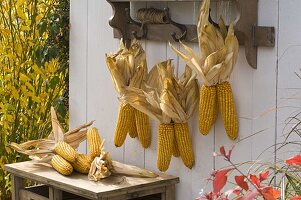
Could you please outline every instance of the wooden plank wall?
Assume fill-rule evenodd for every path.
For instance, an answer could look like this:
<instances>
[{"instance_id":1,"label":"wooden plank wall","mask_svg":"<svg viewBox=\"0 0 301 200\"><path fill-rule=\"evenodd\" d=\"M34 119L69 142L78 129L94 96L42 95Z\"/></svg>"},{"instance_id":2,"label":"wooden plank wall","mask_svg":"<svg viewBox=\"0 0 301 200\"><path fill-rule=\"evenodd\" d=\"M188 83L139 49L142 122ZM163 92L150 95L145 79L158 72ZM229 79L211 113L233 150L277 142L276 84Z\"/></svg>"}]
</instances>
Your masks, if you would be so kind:
<instances>
[{"instance_id":1,"label":"wooden plank wall","mask_svg":"<svg viewBox=\"0 0 301 200\"><path fill-rule=\"evenodd\" d=\"M243 46L241 47L238 62L231 79L239 116L240 130L240 136L237 142L233 157L234 161L240 162L257 159L265 159L272 162L276 160L274 144L283 140L282 132L284 125L284 120L300 106L300 99L296 101L301 84L300 79L293 73L301 68L301 27L299 9L301 5L300 0L259 0L259 25L276 27L276 48L259 48L258 57L258 69L254 70L246 63ZM115 148L113 144L113 136L119 105L118 99L112 83L110 75L105 65L105 53L117 51L119 41L112 38L112 29L108 24L108 20L112 14L112 9L106 1L94 0L71 0L71 7L70 73L70 126L74 126L80 123L95 119L95 125L99 130L102 137L106 139L106 149L110 152L114 159L156 171L157 122L152 121L152 144L149 149L143 150L135 139L128 139L122 148ZM196 157L196 166L191 170L186 169L179 159L173 158L170 168L167 173L179 176L181 181L177 188L177 200L192 199L198 196L200 191L207 188L205 180L213 169L225 166L225 164L221 159L212 157L212 152L219 149L222 144L229 148L233 143L227 139L220 117L209 135L205 137L199 134L197 128L197 115L190 121L190 128L193 140L193 146ZM166 6L170 7L172 18L181 23L197 23L199 3L193 2L162 2L146 3L140 2L131 6L133 14L139 7L155 7L162 8ZM168 46L166 42L142 41L143 45L146 51L149 67L163 60L170 58L174 59L174 63L178 74L183 72L184 64ZM219 4L213 3L213 11L218 9ZM84 143L81 147L81 151L87 151ZM271 147L263 155L260 155L267 147ZM192 46L197 49L196 45Z\"/></svg>"}]
</instances>

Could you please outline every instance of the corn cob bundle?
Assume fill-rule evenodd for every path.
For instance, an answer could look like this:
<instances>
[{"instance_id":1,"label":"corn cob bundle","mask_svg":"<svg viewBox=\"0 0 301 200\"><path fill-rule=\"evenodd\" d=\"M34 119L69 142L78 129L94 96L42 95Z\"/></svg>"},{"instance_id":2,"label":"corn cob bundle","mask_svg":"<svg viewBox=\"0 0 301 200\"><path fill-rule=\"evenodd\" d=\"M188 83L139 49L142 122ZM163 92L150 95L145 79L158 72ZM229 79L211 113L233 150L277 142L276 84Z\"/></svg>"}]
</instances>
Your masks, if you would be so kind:
<instances>
[{"instance_id":1,"label":"corn cob bundle","mask_svg":"<svg viewBox=\"0 0 301 200\"><path fill-rule=\"evenodd\" d=\"M157 119L160 123L158 130L158 141L157 164L158 170L165 171L168 169L171 158L173 153L174 141L174 137L173 124L171 124L171 118L164 113L160 107L160 91L162 90L161 77L158 78L159 72L159 67L156 66L149 72L147 80L147 84L141 89L133 87L127 87L126 91L124 96L122 96L122 100L132 105L136 109L141 112L139 113L136 112L136 121L147 121L148 116L152 118ZM143 139L138 131L138 137L141 142L145 140L144 144L148 146L149 144L150 138ZM143 134L144 138L148 134ZM138 117L140 114L140 120Z\"/></svg>"},{"instance_id":2,"label":"corn cob bundle","mask_svg":"<svg viewBox=\"0 0 301 200\"><path fill-rule=\"evenodd\" d=\"M66 161L71 162L75 162L76 158L77 160L78 155L74 148L70 145L68 143L61 141L63 142L59 142L56 146L54 150L56 154L57 154L66 160Z\"/></svg>"},{"instance_id":3,"label":"corn cob bundle","mask_svg":"<svg viewBox=\"0 0 301 200\"><path fill-rule=\"evenodd\" d=\"M157 64L149 73L147 81L147 84L143 90L129 87L125 90L127 91L124 100L129 103L138 110L142 111L151 117L157 119L160 123L158 131L158 139L157 166L160 171L166 171L168 168L173 154L176 158L181 155L181 151L187 153L186 149L180 150L184 147L190 151L188 157L193 158L193 154L189 132L183 136L182 131L178 131L179 138L178 136L179 142L176 138L176 134L174 131L174 122L179 123L186 123L187 121L193 113L198 103L199 92L198 91L198 84L194 77L193 77L191 69L187 67L185 73L181 79L177 80L174 75L173 68L170 60ZM193 159L187 161L186 156L184 159L185 165L189 166L193 165L194 161ZM189 142L186 138L189 137ZM183 140L184 137L187 140Z\"/></svg>"},{"instance_id":4,"label":"corn cob bundle","mask_svg":"<svg viewBox=\"0 0 301 200\"><path fill-rule=\"evenodd\" d=\"M179 80L173 77L173 79L166 78L164 82L164 87L163 92L161 96L161 107L164 112L174 121L174 131L175 135L174 142L174 146L178 148L179 153L185 166L191 169L194 164L194 155L192 147L191 139L187 121L192 115L197 106L198 102L199 92L197 80L189 67L186 67L184 73Z\"/></svg>"},{"instance_id":5,"label":"corn cob bundle","mask_svg":"<svg viewBox=\"0 0 301 200\"><path fill-rule=\"evenodd\" d=\"M101 138L97 129L98 128L92 128L87 131L87 141L89 152L89 156L93 159L101 154L101 142L102 144Z\"/></svg>"},{"instance_id":6,"label":"corn cob bundle","mask_svg":"<svg viewBox=\"0 0 301 200\"><path fill-rule=\"evenodd\" d=\"M79 154L76 160L70 164L73 166L74 170L80 173L84 174L88 174L91 166L92 161L90 157L87 155L83 154Z\"/></svg>"},{"instance_id":7,"label":"corn cob bundle","mask_svg":"<svg viewBox=\"0 0 301 200\"><path fill-rule=\"evenodd\" d=\"M76 157L76 153L74 153L74 149L78 147L80 143L86 139L86 135L87 131L82 129L87 128L93 124L93 120L89 123L81 125L78 127L65 133L62 128L57 118L56 112L52 106L51 111L51 115L52 127L53 129L46 139L41 139L28 141L20 144L14 143L9 144L8 146L13 149L22 154L29 156L29 158L38 163L50 163L52 158L55 154L55 149L61 153L59 154L65 154L65 152L69 152L66 158L72 161ZM60 150L60 146L62 145L62 149L66 148L67 151L63 150ZM64 144L59 144L63 142Z\"/></svg>"},{"instance_id":8,"label":"corn cob bundle","mask_svg":"<svg viewBox=\"0 0 301 200\"><path fill-rule=\"evenodd\" d=\"M134 40L128 50L121 41L120 45L120 49L114 54L106 55L106 62L112 77L116 90L122 98L125 94L125 88L129 86L137 88L141 88L143 82L145 78L147 71L147 67L146 62L145 53L141 45L138 41ZM121 101L114 137L114 142L116 147L122 146L128 134L133 138L137 137L144 148L149 147L150 143L150 131L149 122L147 122L149 119L138 112L131 105ZM138 115L136 118L136 114Z\"/></svg>"},{"instance_id":9,"label":"corn cob bundle","mask_svg":"<svg viewBox=\"0 0 301 200\"><path fill-rule=\"evenodd\" d=\"M197 31L198 31L199 48L201 52L200 56L196 55L191 48L182 43L181 44L187 53L185 54L175 48L170 44L171 48L185 61L187 65L197 73L203 82L203 86L201 87L199 113L199 129L202 134L207 135L209 132L216 119L218 108L220 109L226 132L230 139L236 139L238 134L238 122L232 91L229 83L228 82L229 79L237 59L239 46L238 41L234 33L234 27L233 23L227 28L224 23L223 19L219 19L218 28L208 22L209 13L210 0L204 0L201 8Z\"/></svg>"},{"instance_id":10,"label":"corn cob bundle","mask_svg":"<svg viewBox=\"0 0 301 200\"><path fill-rule=\"evenodd\" d=\"M57 171L63 175L67 176L71 174L73 172L73 168L71 164L59 155L56 155L52 157L51 162L52 167Z\"/></svg>"}]
</instances>

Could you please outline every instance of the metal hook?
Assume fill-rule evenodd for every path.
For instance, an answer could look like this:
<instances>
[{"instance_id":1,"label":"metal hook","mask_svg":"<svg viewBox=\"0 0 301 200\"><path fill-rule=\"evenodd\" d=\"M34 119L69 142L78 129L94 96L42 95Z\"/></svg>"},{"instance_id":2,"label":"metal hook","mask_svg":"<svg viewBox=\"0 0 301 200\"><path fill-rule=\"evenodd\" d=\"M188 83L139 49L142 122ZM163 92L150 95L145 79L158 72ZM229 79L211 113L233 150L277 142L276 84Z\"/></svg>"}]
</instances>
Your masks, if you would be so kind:
<instances>
[{"instance_id":1,"label":"metal hook","mask_svg":"<svg viewBox=\"0 0 301 200\"><path fill-rule=\"evenodd\" d=\"M171 33L171 35L174 41L178 42L181 41L185 40L185 39L187 35L187 27L185 25L177 23L172 20L170 16L169 9L170 8L164 8L165 15L166 19L166 22L171 24L175 26L181 30L182 34L179 36L177 36L177 34L175 32Z\"/></svg>"},{"instance_id":2,"label":"metal hook","mask_svg":"<svg viewBox=\"0 0 301 200\"><path fill-rule=\"evenodd\" d=\"M141 30L142 28L142 34L143 35L139 36L137 31L132 31L132 35L138 40L140 40L144 38L146 38L148 30L147 32L147 26L143 23L140 28Z\"/></svg>"},{"instance_id":3,"label":"metal hook","mask_svg":"<svg viewBox=\"0 0 301 200\"><path fill-rule=\"evenodd\" d=\"M146 38L147 34L147 28L144 23L140 23L136 21L133 19L132 18L130 14L130 10L129 8L125 8L126 15L128 20L128 23L133 24L134 24L140 27L140 30L142 30L142 34L140 35L138 35L138 31L132 31L132 33L131 33L135 39L140 40L144 38Z\"/></svg>"}]
</instances>

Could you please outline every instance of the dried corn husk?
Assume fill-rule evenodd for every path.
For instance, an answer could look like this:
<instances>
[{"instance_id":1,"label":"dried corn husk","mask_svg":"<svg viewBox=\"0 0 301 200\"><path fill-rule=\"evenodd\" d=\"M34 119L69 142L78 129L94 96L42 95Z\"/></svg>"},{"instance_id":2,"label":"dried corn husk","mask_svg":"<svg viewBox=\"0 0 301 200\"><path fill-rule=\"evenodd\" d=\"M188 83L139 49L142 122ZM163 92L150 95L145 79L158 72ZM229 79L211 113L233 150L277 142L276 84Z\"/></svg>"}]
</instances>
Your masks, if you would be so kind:
<instances>
[{"instance_id":1,"label":"dried corn husk","mask_svg":"<svg viewBox=\"0 0 301 200\"><path fill-rule=\"evenodd\" d=\"M110 176L112 173L111 171L113 167L112 162L112 160L108 153L104 151L104 140L101 145L101 153L99 157L95 157L91 165L91 167L88 176L89 180L98 181L105 178Z\"/></svg>"},{"instance_id":2,"label":"dried corn husk","mask_svg":"<svg viewBox=\"0 0 301 200\"><path fill-rule=\"evenodd\" d=\"M80 143L86 139L86 130L81 130L93 124L93 120L89 123L80 126L76 128L65 133L62 129L57 117L56 113L53 107L51 109L51 118L53 130L46 139L41 139L28 141L20 144L14 143L9 144L8 146L13 149L22 154L28 155L31 159L37 162L47 162L51 160L51 158L54 154L54 149L57 143L61 141L64 141L69 144L74 148L78 147Z\"/></svg>"},{"instance_id":3,"label":"dried corn husk","mask_svg":"<svg viewBox=\"0 0 301 200\"><path fill-rule=\"evenodd\" d=\"M98 181L108 177L113 173L114 174L120 174L129 176L133 176L151 178L157 177L158 175L150 171L133 166L128 165L121 163L112 160L109 154L104 149L104 140L101 145L101 155L93 160L88 176L89 180Z\"/></svg>"},{"instance_id":4,"label":"dried corn husk","mask_svg":"<svg viewBox=\"0 0 301 200\"><path fill-rule=\"evenodd\" d=\"M167 124L171 122L171 117L164 112L161 107L162 94L164 89L164 81L166 78L170 78L174 77L174 70L171 64L171 60L167 60L154 66L152 70L149 73L146 80L141 89L137 88L131 86L126 88L123 96L121 96L121 101L131 104L135 108L140 111L161 122Z\"/></svg>"},{"instance_id":5,"label":"dried corn husk","mask_svg":"<svg viewBox=\"0 0 301 200\"><path fill-rule=\"evenodd\" d=\"M119 50L115 53L106 55L106 60L107 66L111 74L112 79L115 86L116 91L123 96L125 87L129 86L133 87L140 88L143 80L144 80L147 73L147 69L146 58L145 53L141 45L137 40L133 40L133 41L129 49L125 47L122 41L120 42L120 46Z\"/></svg>"},{"instance_id":6,"label":"dried corn husk","mask_svg":"<svg viewBox=\"0 0 301 200\"><path fill-rule=\"evenodd\" d=\"M184 123L188 121L188 120L193 114L198 104L199 98L199 88L197 80L195 78L196 76L188 66L186 66L185 71L179 79L174 76L172 71L166 73L170 75L164 77L163 89L160 100L161 101L160 106L162 110L167 116L171 117L172 121L178 123ZM165 74L168 69L172 68L171 66L171 62L167 62ZM164 72L160 73L164 75Z\"/></svg>"},{"instance_id":7,"label":"dried corn husk","mask_svg":"<svg viewBox=\"0 0 301 200\"><path fill-rule=\"evenodd\" d=\"M238 41L234 33L234 27L233 23L229 26L228 31L222 19L219 20L219 28L217 28L213 25L208 22L210 0L205 0L201 8L200 16L197 28L198 33L199 47L201 52L199 56L189 47L181 42L181 46L185 49L186 53L181 52L170 44L171 48L185 61L187 65L197 73L203 82L207 86L211 86L219 84L229 80L231 74L234 66L237 60L239 46Z\"/></svg>"}]
</instances>

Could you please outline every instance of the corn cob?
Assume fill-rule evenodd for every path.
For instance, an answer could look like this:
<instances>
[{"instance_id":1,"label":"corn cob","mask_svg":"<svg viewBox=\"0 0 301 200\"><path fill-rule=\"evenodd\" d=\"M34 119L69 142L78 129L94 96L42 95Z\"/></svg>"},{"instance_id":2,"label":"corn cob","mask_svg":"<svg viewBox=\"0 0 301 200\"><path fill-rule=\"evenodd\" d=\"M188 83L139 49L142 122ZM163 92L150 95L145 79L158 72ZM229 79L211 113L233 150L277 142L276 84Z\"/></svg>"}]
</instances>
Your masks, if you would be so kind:
<instances>
[{"instance_id":1,"label":"corn cob","mask_svg":"<svg viewBox=\"0 0 301 200\"><path fill-rule=\"evenodd\" d=\"M220 110L225 129L227 134L230 139L234 140L237 138L238 134L238 120L236 112L234 100L232 91L230 83L227 81L217 85L217 96Z\"/></svg>"},{"instance_id":2,"label":"corn cob","mask_svg":"<svg viewBox=\"0 0 301 200\"><path fill-rule=\"evenodd\" d=\"M129 127L129 131L128 131L131 138L136 138L138 135L137 124L135 120L135 116L136 110L137 109L133 108L134 110L134 114L132 116L132 123L130 123Z\"/></svg>"},{"instance_id":3,"label":"corn cob","mask_svg":"<svg viewBox=\"0 0 301 200\"><path fill-rule=\"evenodd\" d=\"M194 155L192 147L191 139L189 130L188 123L175 123L174 125L175 135L175 139L178 145L178 147L182 160L186 167L187 167L190 169L192 168L195 162L194 157Z\"/></svg>"},{"instance_id":4,"label":"corn cob","mask_svg":"<svg viewBox=\"0 0 301 200\"><path fill-rule=\"evenodd\" d=\"M207 135L209 132L212 126L215 122L217 117L217 106L216 87L214 86L208 86L202 85L200 93L199 115L199 130L203 135Z\"/></svg>"},{"instance_id":5,"label":"corn cob","mask_svg":"<svg viewBox=\"0 0 301 200\"><path fill-rule=\"evenodd\" d=\"M117 124L115 131L114 139L114 143L116 147L118 147L122 146L125 140L130 127L131 123L133 123L134 108L128 104L124 104L126 105L121 105L120 107Z\"/></svg>"},{"instance_id":6,"label":"corn cob","mask_svg":"<svg viewBox=\"0 0 301 200\"><path fill-rule=\"evenodd\" d=\"M173 148L173 156L175 157L179 157L180 155L178 144L176 140L176 136L174 134Z\"/></svg>"},{"instance_id":7,"label":"corn cob","mask_svg":"<svg viewBox=\"0 0 301 200\"><path fill-rule=\"evenodd\" d=\"M92 128L87 131L87 140L89 151L89 153L92 159L100 155L101 153L101 145L102 141L99 134L97 129L96 128Z\"/></svg>"},{"instance_id":8,"label":"corn cob","mask_svg":"<svg viewBox=\"0 0 301 200\"><path fill-rule=\"evenodd\" d=\"M52 166L55 170L63 175L69 175L73 172L73 168L71 164L64 159L59 155L55 155L51 160L51 164Z\"/></svg>"},{"instance_id":9,"label":"corn cob","mask_svg":"<svg viewBox=\"0 0 301 200\"><path fill-rule=\"evenodd\" d=\"M69 162L74 162L76 159L78 155L74 148L67 143L62 141L60 142L56 145L56 146L54 150L56 154L60 155L63 158Z\"/></svg>"},{"instance_id":10,"label":"corn cob","mask_svg":"<svg viewBox=\"0 0 301 200\"><path fill-rule=\"evenodd\" d=\"M144 148L148 148L150 146L151 142L151 135L150 131L149 116L144 113L140 111L135 109L135 118L138 135L138 138L141 144Z\"/></svg>"},{"instance_id":11,"label":"corn cob","mask_svg":"<svg viewBox=\"0 0 301 200\"><path fill-rule=\"evenodd\" d=\"M74 169L75 170L80 173L84 174L88 174L90 169L91 165L92 162L89 161L91 161L88 155L83 154L79 154L75 162L72 163L72 165Z\"/></svg>"},{"instance_id":12,"label":"corn cob","mask_svg":"<svg viewBox=\"0 0 301 200\"><path fill-rule=\"evenodd\" d=\"M169 167L173 151L174 132L174 128L173 124L165 124L161 123L159 126L158 135L158 149L157 162L157 166L160 171L165 172Z\"/></svg>"}]
</instances>

